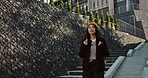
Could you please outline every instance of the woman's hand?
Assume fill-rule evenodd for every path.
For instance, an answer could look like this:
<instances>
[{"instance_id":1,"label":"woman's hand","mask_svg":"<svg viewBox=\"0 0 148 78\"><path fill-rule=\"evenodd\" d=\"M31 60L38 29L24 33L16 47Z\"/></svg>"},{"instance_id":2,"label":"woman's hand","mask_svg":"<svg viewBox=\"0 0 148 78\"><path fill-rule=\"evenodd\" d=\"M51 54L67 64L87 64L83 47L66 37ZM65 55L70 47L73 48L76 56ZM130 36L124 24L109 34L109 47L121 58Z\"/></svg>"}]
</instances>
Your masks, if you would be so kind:
<instances>
[{"instance_id":1,"label":"woman's hand","mask_svg":"<svg viewBox=\"0 0 148 78\"><path fill-rule=\"evenodd\" d=\"M86 37L86 39L83 43L84 45L88 45L88 39Z\"/></svg>"},{"instance_id":2,"label":"woman's hand","mask_svg":"<svg viewBox=\"0 0 148 78\"><path fill-rule=\"evenodd\" d=\"M102 43L103 42L99 41L98 45L99 47Z\"/></svg>"}]
</instances>

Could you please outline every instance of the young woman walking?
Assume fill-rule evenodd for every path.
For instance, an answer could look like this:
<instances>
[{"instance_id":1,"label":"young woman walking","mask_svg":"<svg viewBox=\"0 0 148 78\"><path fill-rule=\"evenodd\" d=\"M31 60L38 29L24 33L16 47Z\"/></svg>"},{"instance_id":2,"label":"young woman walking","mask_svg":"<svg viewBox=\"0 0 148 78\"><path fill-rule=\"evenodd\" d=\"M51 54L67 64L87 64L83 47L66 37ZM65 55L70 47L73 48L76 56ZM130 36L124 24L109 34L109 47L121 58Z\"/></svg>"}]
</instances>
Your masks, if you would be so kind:
<instances>
[{"instance_id":1,"label":"young woman walking","mask_svg":"<svg viewBox=\"0 0 148 78\"><path fill-rule=\"evenodd\" d=\"M108 57L109 56L109 52L107 47L106 42L101 36L100 38L100 34L98 30L98 25L94 22L90 22L87 26L86 36L84 40L82 41L79 54L80 57L83 58L83 78L104 78L105 63L104 58L104 57Z\"/></svg>"}]
</instances>

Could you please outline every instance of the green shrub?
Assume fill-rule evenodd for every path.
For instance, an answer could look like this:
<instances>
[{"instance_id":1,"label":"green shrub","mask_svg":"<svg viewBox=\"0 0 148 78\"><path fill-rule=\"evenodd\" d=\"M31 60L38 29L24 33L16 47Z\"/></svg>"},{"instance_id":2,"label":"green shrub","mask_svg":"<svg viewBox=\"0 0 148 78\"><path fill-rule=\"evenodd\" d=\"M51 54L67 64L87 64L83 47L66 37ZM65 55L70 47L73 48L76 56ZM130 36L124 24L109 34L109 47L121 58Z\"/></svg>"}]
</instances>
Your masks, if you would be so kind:
<instances>
[{"instance_id":1,"label":"green shrub","mask_svg":"<svg viewBox=\"0 0 148 78\"><path fill-rule=\"evenodd\" d=\"M44 0L39 0L42 2L44 2Z\"/></svg>"},{"instance_id":2,"label":"green shrub","mask_svg":"<svg viewBox=\"0 0 148 78\"><path fill-rule=\"evenodd\" d=\"M104 14L103 10L101 13L102 17L101 15L101 25L104 26L105 26Z\"/></svg>"},{"instance_id":3,"label":"green shrub","mask_svg":"<svg viewBox=\"0 0 148 78\"><path fill-rule=\"evenodd\" d=\"M120 30L118 22L118 19L116 19L115 31L116 30L120 31L118 30Z\"/></svg>"},{"instance_id":4,"label":"green shrub","mask_svg":"<svg viewBox=\"0 0 148 78\"><path fill-rule=\"evenodd\" d=\"M53 7L54 5L54 1L52 0L50 0L50 3Z\"/></svg>"},{"instance_id":5,"label":"green shrub","mask_svg":"<svg viewBox=\"0 0 148 78\"><path fill-rule=\"evenodd\" d=\"M93 11L90 12L90 16L89 20L93 22L94 22L94 16L92 12Z\"/></svg>"},{"instance_id":6,"label":"green shrub","mask_svg":"<svg viewBox=\"0 0 148 78\"><path fill-rule=\"evenodd\" d=\"M64 5L63 0L60 0L60 7L63 8L64 8Z\"/></svg>"},{"instance_id":7,"label":"green shrub","mask_svg":"<svg viewBox=\"0 0 148 78\"><path fill-rule=\"evenodd\" d=\"M83 6L83 17L86 18L87 18L87 15L86 6Z\"/></svg>"},{"instance_id":8,"label":"green shrub","mask_svg":"<svg viewBox=\"0 0 148 78\"><path fill-rule=\"evenodd\" d=\"M106 27L111 28L110 16L109 15L107 11L106 16Z\"/></svg>"},{"instance_id":9,"label":"green shrub","mask_svg":"<svg viewBox=\"0 0 148 78\"><path fill-rule=\"evenodd\" d=\"M77 1L76 8L76 12L79 16L80 14L80 10L79 3Z\"/></svg>"},{"instance_id":10,"label":"green shrub","mask_svg":"<svg viewBox=\"0 0 148 78\"><path fill-rule=\"evenodd\" d=\"M115 27L114 18L111 14L110 19L111 17L111 29L115 30Z\"/></svg>"},{"instance_id":11,"label":"green shrub","mask_svg":"<svg viewBox=\"0 0 148 78\"><path fill-rule=\"evenodd\" d=\"M95 17L96 17L95 21L96 23L101 25L101 21L100 20L98 11L96 9L96 13Z\"/></svg>"},{"instance_id":12,"label":"green shrub","mask_svg":"<svg viewBox=\"0 0 148 78\"><path fill-rule=\"evenodd\" d=\"M67 4L68 8L67 7L68 11L72 11L71 2L71 0L68 0L68 6Z\"/></svg>"}]
</instances>

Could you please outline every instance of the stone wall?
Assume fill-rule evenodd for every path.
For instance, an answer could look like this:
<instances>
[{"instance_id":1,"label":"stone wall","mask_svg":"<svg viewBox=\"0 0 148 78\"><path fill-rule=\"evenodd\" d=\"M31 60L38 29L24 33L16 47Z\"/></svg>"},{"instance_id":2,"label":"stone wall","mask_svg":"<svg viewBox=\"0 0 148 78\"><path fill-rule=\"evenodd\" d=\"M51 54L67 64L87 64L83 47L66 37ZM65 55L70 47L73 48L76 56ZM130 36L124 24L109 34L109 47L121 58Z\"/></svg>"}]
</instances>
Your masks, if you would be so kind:
<instances>
[{"instance_id":1,"label":"stone wall","mask_svg":"<svg viewBox=\"0 0 148 78\"><path fill-rule=\"evenodd\" d=\"M80 45L81 40L84 39L86 22L82 20L77 15L62 9L58 7L54 7L48 4L43 3L39 2L33 2L33 0L0 0L0 4L2 12L0 14L1 21L0 22L0 74L0 78L55 78L58 76L65 74L67 70L70 70L81 64L81 60L78 56L78 53ZM126 44L129 44L138 42L137 40L128 41L125 40L127 40L126 36L122 36L122 35L127 35L124 33L120 33L123 34L118 37L117 32L100 26L100 30L102 35L106 40L110 49L118 49L122 47ZM134 38L139 40L139 42L143 41L145 40L138 38L134 37ZM124 39L125 42L120 41Z\"/></svg>"},{"instance_id":2,"label":"stone wall","mask_svg":"<svg viewBox=\"0 0 148 78\"><path fill-rule=\"evenodd\" d=\"M46 77L54 78L59 75L64 74L68 69L72 69L73 68L77 65L79 64L80 59L78 59L78 53L80 40L84 34L83 35L84 30L82 26L82 22L80 18L78 16L64 10L39 2L34 2L30 0L1 0L2 11L1 16L2 22L1 20L0 33L0 77L3 78L9 78L14 77L21 78L25 77L42 78L48 78Z\"/></svg>"},{"instance_id":3,"label":"stone wall","mask_svg":"<svg viewBox=\"0 0 148 78\"><path fill-rule=\"evenodd\" d=\"M140 21L139 24L141 24L143 28L145 35L147 41L148 39L148 21L147 23L148 19L148 11L134 11L136 16L136 19Z\"/></svg>"}]
</instances>

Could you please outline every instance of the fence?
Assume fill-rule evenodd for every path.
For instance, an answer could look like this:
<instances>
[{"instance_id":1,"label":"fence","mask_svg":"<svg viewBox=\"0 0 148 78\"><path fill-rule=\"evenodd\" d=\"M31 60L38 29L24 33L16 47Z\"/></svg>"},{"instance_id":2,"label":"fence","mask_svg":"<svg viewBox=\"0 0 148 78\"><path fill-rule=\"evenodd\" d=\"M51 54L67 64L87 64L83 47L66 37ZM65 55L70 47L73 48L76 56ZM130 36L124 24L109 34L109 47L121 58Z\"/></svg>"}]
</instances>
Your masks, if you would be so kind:
<instances>
[{"instance_id":1,"label":"fence","mask_svg":"<svg viewBox=\"0 0 148 78\"><path fill-rule=\"evenodd\" d=\"M145 35L143 30L139 28L137 28L137 27L130 24L126 22L119 19L118 18L119 22L120 31L129 33L130 34L141 38L145 39Z\"/></svg>"}]
</instances>

